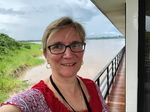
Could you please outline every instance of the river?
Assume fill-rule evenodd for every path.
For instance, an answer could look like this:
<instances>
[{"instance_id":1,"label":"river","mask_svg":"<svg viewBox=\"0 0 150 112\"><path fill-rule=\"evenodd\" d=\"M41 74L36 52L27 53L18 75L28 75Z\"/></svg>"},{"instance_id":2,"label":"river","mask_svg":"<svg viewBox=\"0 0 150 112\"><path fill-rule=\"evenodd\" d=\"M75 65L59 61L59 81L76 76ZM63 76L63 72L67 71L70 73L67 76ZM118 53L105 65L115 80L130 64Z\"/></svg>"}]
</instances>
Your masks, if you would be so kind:
<instances>
[{"instance_id":1,"label":"river","mask_svg":"<svg viewBox=\"0 0 150 112\"><path fill-rule=\"evenodd\" d=\"M87 40L86 43L86 47L83 59L84 63L81 68L79 72L78 71L78 75L83 77L93 79L105 66L124 46L125 44L125 39L103 39L99 40ZM29 70L24 73L23 74L19 79L22 80L28 80L29 82L36 83L48 77L51 73L51 69L47 69L46 66L46 60L45 63L41 65L35 67ZM43 56L39 58L44 58L44 56Z\"/></svg>"}]
</instances>

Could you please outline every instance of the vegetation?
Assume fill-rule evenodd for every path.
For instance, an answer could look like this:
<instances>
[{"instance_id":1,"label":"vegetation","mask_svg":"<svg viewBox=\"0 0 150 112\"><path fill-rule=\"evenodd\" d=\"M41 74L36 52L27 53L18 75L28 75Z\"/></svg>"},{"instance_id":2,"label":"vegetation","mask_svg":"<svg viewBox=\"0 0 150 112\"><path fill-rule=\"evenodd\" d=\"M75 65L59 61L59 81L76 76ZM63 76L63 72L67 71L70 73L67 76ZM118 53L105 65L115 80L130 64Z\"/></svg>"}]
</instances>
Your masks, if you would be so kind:
<instances>
[{"instance_id":1,"label":"vegetation","mask_svg":"<svg viewBox=\"0 0 150 112\"><path fill-rule=\"evenodd\" d=\"M23 42L18 42L13 39L7 35L2 33L0 33L0 103L4 102L8 97L7 93L8 93L12 91L24 88L28 86L29 84L26 82L20 81L16 78L18 78L20 73L28 67L29 67L43 63L44 63L44 60L39 58L42 54L42 52L40 48L42 48L42 45L40 44L29 43Z\"/></svg>"},{"instance_id":2,"label":"vegetation","mask_svg":"<svg viewBox=\"0 0 150 112\"><path fill-rule=\"evenodd\" d=\"M125 39L125 37L121 36L116 36L112 37L97 37L87 38L85 39L89 40L102 39Z\"/></svg>"},{"instance_id":3,"label":"vegetation","mask_svg":"<svg viewBox=\"0 0 150 112\"><path fill-rule=\"evenodd\" d=\"M19 42L41 42L43 40L19 40Z\"/></svg>"}]
</instances>

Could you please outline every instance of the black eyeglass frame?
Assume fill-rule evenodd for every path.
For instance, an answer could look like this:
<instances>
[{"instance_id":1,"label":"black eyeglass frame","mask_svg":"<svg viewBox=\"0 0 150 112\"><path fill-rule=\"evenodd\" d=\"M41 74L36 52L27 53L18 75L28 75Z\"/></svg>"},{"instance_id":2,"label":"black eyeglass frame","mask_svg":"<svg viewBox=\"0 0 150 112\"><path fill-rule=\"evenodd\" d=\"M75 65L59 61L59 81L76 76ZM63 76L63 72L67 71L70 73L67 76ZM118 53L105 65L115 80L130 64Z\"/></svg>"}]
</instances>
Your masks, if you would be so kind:
<instances>
[{"instance_id":1,"label":"black eyeglass frame","mask_svg":"<svg viewBox=\"0 0 150 112\"><path fill-rule=\"evenodd\" d=\"M63 54L65 52L67 47L69 47L71 51L76 53L81 52L83 52L85 49L86 43L82 42L77 42L80 43L81 43L83 48L85 48L81 51L73 51L70 46L76 43L73 43L69 45L65 45L64 44L65 48L64 52L60 53L52 53L50 47L56 45L56 44L48 46L48 48L51 54L56 54L54 55ZM62 43L61 45L63 45Z\"/></svg>"}]
</instances>

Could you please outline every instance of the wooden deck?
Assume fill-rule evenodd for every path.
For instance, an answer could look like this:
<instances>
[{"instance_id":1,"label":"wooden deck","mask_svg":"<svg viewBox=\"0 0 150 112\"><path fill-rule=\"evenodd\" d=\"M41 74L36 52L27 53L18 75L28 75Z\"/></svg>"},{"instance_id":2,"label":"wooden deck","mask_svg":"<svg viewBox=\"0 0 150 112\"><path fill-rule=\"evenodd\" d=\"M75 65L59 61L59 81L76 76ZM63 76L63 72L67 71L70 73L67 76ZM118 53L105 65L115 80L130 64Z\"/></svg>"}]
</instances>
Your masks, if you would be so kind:
<instances>
[{"instance_id":1,"label":"wooden deck","mask_svg":"<svg viewBox=\"0 0 150 112\"><path fill-rule=\"evenodd\" d=\"M108 106L109 112L125 112L125 53L121 62L115 77L110 89L109 93L106 98L106 102Z\"/></svg>"}]
</instances>

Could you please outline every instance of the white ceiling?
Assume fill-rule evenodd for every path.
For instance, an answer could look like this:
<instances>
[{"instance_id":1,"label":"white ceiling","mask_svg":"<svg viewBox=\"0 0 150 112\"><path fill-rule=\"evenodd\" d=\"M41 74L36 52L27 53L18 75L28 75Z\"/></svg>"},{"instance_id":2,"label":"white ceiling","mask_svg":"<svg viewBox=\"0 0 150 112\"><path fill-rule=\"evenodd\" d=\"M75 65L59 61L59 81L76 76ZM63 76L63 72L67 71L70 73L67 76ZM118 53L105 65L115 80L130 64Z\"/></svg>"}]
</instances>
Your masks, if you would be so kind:
<instances>
[{"instance_id":1,"label":"white ceiling","mask_svg":"<svg viewBox=\"0 0 150 112\"><path fill-rule=\"evenodd\" d=\"M102 13L106 16L119 31L124 35L125 35L125 10L126 0L91 0Z\"/></svg>"}]
</instances>

